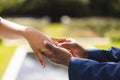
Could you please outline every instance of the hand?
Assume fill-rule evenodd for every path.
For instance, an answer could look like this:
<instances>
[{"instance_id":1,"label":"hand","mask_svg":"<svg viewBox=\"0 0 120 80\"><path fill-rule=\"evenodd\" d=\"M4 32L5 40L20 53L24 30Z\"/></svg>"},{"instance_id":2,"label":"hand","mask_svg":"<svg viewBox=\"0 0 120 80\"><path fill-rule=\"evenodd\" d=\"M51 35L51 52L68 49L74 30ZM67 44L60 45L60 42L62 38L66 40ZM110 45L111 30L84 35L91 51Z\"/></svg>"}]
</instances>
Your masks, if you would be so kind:
<instances>
[{"instance_id":1,"label":"hand","mask_svg":"<svg viewBox=\"0 0 120 80\"><path fill-rule=\"evenodd\" d=\"M53 44L54 44L54 43L51 38L52 37L48 37L50 36L44 34L37 30L33 28L28 27L15 23L2 18L0 18L0 37L5 38L11 39L15 38L14 39L18 38L25 37L31 46L31 47L39 59L43 67L45 67L45 62L41 54L42 51L49 51L43 44L43 40L46 40Z\"/></svg>"},{"instance_id":2,"label":"hand","mask_svg":"<svg viewBox=\"0 0 120 80\"><path fill-rule=\"evenodd\" d=\"M25 33L25 37L29 43L31 47L37 56L42 65L43 69L45 66L45 61L42 56L41 52L48 51L46 52L50 51L44 46L43 41L44 40L46 40L53 44L54 44L54 43L50 37L33 28L28 28L26 29L24 35Z\"/></svg>"},{"instance_id":3,"label":"hand","mask_svg":"<svg viewBox=\"0 0 120 80\"><path fill-rule=\"evenodd\" d=\"M72 41L68 38L52 38L52 39L56 44L57 45L58 44L59 46L59 43L70 42Z\"/></svg>"},{"instance_id":4,"label":"hand","mask_svg":"<svg viewBox=\"0 0 120 80\"><path fill-rule=\"evenodd\" d=\"M71 53L67 50L61 47L55 46L57 45L52 45L52 44L46 41L44 41L44 45L52 52L42 52L48 59L57 64L62 64L60 65L68 66L71 58L72 57Z\"/></svg>"},{"instance_id":5,"label":"hand","mask_svg":"<svg viewBox=\"0 0 120 80\"><path fill-rule=\"evenodd\" d=\"M74 57L84 58L88 58L87 50L82 47L78 44L76 40L70 38L66 39L68 38L53 38L54 41L58 42L57 45L66 49L70 51Z\"/></svg>"}]
</instances>

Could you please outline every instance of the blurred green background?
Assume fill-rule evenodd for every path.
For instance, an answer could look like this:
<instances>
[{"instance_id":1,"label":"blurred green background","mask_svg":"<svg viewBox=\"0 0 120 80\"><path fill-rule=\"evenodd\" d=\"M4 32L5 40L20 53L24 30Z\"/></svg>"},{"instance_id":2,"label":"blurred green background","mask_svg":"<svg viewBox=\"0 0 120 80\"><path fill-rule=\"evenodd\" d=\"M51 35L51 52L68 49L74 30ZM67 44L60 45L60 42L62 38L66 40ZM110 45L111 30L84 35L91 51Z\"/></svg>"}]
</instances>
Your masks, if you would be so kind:
<instances>
[{"instance_id":1,"label":"blurred green background","mask_svg":"<svg viewBox=\"0 0 120 80\"><path fill-rule=\"evenodd\" d=\"M91 45L94 46L96 48L100 48L107 49L112 46L120 47L120 0L0 0L0 16L4 18L22 25L30 26L34 27L42 32L43 32L53 37L69 37L77 39L80 38L87 38L85 39L92 38L107 38L111 41L107 45L103 43L104 44L98 45ZM3 44L3 40L1 38L0 43L0 79L5 69L9 62L12 55L16 47L17 46L7 46ZM87 44L86 42L86 44L82 44L83 46ZM79 42L82 43L82 41ZM92 42L93 41L89 42L92 43Z\"/></svg>"}]
</instances>

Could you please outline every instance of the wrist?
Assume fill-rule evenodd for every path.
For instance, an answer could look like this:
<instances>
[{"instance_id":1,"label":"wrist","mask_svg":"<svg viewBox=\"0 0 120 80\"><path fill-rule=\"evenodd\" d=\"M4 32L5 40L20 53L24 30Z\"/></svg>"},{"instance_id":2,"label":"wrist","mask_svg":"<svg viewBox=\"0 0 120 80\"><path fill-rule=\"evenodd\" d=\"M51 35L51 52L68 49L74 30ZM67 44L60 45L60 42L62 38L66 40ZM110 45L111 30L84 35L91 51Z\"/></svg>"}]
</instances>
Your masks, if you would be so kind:
<instances>
[{"instance_id":1,"label":"wrist","mask_svg":"<svg viewBox=\"0 0 120 80\"><path fill-rule=\"evenodd\" d=\"M30 34L32 33L33 29L34 28L29 27L28 26L25 30L21 31L21 35L25 38L28 39Z\"/></svg>"},{"instance_id":2,"label":"wrist","mask_svg":"<svg viewBox=\"0 0 120 80\"><path fill-rule=\"evenodd\" d=\"M83 58L88 58L88 53L86 49L83 53L83 55L84 53Z\"/></svg>"},{"instance_id":3,"label":"wrist","mask_svg":"<svg viewBox=\"0 0 120 80\"><path fill-rule=\"evenodd\" d=\"M88 58L88 51L86 50L81 50L83 51L79 50L81 51L76 51L74 56L76 56L77 58L77 56L81 58Z\"/></svg>"},{"instance_id":4,"label":"wrist","mask_svg":"<svg viewBox=\"0 0 120 80\"><path fill-rule=\"evenodd\" d=\"M73 57L68 57L67 61L65 65L66 66L68 67L71 59Z\"/></svg>"}]
</instances>

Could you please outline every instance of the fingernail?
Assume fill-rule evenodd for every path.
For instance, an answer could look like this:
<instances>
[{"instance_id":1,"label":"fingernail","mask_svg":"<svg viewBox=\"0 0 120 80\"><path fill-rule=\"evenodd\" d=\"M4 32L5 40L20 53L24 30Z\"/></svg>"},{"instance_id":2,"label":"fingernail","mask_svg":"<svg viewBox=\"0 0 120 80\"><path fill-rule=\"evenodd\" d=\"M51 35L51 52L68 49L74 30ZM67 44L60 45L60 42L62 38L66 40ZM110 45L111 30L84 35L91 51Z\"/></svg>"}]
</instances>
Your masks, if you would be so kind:
<instances>
[{"instance_id":1,"label":"fingernail","mask_svg":"<svg viewBox=\"0 0 120 80\"><path fill-rule=\"evenodd\" d=\"M42 68L45 68L45 64L41 64Z\"/></svg>"},{"instance_id":2,"label":"fingernail","mask_svg":"<svg viewBox=\"0 0 120 80\"><path fill-rule=\"evenodd\" d=\"M42 68L45 68L45 65L42 65Z\"/></svg>"}]
</instances>

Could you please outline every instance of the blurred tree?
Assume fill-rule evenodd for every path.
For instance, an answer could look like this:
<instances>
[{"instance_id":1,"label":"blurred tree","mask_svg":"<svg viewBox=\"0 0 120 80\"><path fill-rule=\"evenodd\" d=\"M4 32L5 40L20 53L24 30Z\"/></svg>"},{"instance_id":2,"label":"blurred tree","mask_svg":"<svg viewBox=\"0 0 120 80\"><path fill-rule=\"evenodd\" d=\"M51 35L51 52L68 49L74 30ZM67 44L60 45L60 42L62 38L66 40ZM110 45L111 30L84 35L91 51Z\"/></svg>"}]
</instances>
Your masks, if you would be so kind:
<instances>
[{"instance_id":1,"label":"blurred tree","mask_svg":"<svg viewBox=\"0 0 120 80\"><path fill-rule=\"evenodd\" d=\"M1 12L6 9L6 10L11 9L17 5L25 1L26 0L0 0L0 12Z\"/></svg>"},{"instance_id":2,"label":"blurred tree","mask_svg":"<svg viewBox=\"0 0 120 80\"><path fill-rule=\"evenodd\" d=\"M89 4L92 15L101 16L115 16L120 17L120 0L90 0L90 4Z\"/></svg>"},{"instance_id":3,"label":"blurred tree","mask_svg":"<svg viewBox=\"0 0 120 80\"><path fill-rule=\"evenodd\" d=\"M59 21L60 17L64 15L67 15L71 17L80 17L97 16L114 17L120 17L120 0L0 0L0 12L1 10L2 14L11 15L9 14L16 15L23 15L38 16L36 17L43 16L50 16L53 21Z\"/></svg>"}]
</instances>

